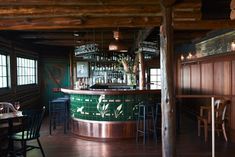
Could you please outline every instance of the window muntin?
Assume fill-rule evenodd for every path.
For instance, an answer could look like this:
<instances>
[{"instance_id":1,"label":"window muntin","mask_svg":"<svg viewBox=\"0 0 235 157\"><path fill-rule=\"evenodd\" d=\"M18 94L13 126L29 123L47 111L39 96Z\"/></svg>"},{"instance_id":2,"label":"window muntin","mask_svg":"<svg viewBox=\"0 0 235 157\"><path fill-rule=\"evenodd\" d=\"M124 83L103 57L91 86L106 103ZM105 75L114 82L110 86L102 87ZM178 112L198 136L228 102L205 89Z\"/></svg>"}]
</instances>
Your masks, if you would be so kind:
<instances>
[{"instance_id":1,"label":"window muntin","mask_svg":"<svg viewBox=\"0 0 235 157\"><path fill-rule=\"evenodd\" d=\"M9 73L8 69L9 65L7 64L9 64L8 57L7 55L0 54L0 88L5 88L9 87Z\"/></svg>"},{"instance_id":2,"label":"window muntin","mask_svg":"<svg viewBox=\"0 0 235 157\"><path fill-rule=\"evenodd\" d=\"M37 60L24 58L18 57L17 58L17 85L24 85L33 84L37 84Z\"/></svg>"},{"instance_id":3,"label":"window muntin","mask_svg":"<svg viewBox=\"0 0 235 157\"><path fill-rule=\"evenodd\" d=\"M150 89L161 89L161 69L159 68L151 68L150 71Z\"/></svg>"}]
</instances>

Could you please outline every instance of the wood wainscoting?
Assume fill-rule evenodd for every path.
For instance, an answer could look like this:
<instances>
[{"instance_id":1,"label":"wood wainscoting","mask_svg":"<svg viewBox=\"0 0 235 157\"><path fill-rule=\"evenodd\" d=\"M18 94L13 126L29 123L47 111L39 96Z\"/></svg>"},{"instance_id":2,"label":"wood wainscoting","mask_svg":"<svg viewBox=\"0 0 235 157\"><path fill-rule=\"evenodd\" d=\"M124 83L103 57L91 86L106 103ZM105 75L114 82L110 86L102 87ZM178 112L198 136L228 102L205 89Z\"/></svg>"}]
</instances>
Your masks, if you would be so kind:
<instances>
[{"instance_id":1,"label":"wood wainscoting","mask_svg":"<svg viewBox=\"0 0 235 157\"><path fill-rule=\"evenodd\" d=\"M228 118L229 129L230 137L231 141L235 142L235 53L231 52L224 55L211 56L205 57L201 59L197 59L186 62L178 62L177 82L178 92L184 94L199 94L220 95L224 95L230 99L231 99L231 106L229 106L227 114Z\"/></svg>"}]
</instances>

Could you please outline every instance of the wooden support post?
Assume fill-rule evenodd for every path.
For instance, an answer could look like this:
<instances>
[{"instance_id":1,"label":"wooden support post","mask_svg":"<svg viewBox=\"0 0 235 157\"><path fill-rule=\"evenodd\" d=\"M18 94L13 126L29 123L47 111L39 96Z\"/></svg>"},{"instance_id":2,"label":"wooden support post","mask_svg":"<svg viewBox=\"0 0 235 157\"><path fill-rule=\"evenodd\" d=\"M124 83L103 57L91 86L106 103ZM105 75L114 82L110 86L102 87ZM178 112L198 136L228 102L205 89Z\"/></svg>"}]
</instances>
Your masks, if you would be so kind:
<instances>
[{"instance_id":1,"label":"wooden support post","mask_svg":"<svg viewBox=\"0 0 235 157\"><path fill-rule=\"evenodd\" d=\"M142 89L140 90L144 89L145 85L145 69L144 60L144 56L142 52L140 52L138 53L139 57L139 67L140 71L139 76L139 89Z\"/></svg>"},{"instance_id":2,"label":"wooden support post","mask_svg":"<svg viewBox=\"0 0 235 157\"><path fill-rule=\"evenodd\" d=\"M212 112L211 116L213 117L211 117L212 123L211 121L212 131L212 157L215 157L215 123L214 108L214 97L212 97L211 100L211 114Z\"/></svg>"},{"instance_id":3,"label":"wooden support post","mask_svg":"<svg viewBox=\"0 0 235 157\"><path fill-rule=\"evenodd\" d=\"M74 52L70 52L69 55L69 71L70 75L69 73L70 77L70 87L73 88L74 88L74 77L73 79L74 74L73 69L74 68L73 64L74 66L73 62L73 58Z\"/></svg>"},{"instance_id":4,"label":"wooden support post","mask_svg":"<svg viewBox=\"0 0 235 157\"><path fill-rule=\"evenodd\" d=\"M174 64L173 55L174 57L173 50L173 38L172 15L172 6L174 2L174 0L161 0L162 11L163 15L163 22L161 27L160 28L160 60L162 72L161 79L162 86L161 89L161 96L162 118L162 156L165 157L175 157L176 155L176 147L175 143L176 129L176 111L174 91Z\"/></svg>"},{"instance_id":5,"label":"wooden support post","mask_svg":"<svg viewBox=\"0 0 235 157\"><path fill-rule=\"evenodd\" d=\"M230 18L231 20L235 20L235 0L231 0L230 5L231 12L230 13Z\"/></svg>"}]
</instances>

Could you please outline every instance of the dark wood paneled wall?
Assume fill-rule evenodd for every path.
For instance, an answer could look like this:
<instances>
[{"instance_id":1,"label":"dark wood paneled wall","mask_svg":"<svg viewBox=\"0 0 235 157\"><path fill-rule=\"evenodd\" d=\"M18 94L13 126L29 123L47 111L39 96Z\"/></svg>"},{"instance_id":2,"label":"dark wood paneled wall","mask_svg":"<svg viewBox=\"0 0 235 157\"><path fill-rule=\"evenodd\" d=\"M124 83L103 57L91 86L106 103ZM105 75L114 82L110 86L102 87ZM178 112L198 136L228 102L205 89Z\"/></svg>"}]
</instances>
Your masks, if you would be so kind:
<instances>
[{"instance_id":1,"label":"dark wood paneled wall","mask_svg":"<svg viewBox=\"0 0 235 157\"><path fill-rule=\"evenodd\" d=\"M16 101L20 101L22 108L31 108L41 106L40 99L40 87L39 89L40 83L40 74L38 71L38 83L37 85L17 86L16 77L17 74L16 69L16 56L18 56L30 58L36 58L38 59L38 53L31 48L27 45L28 49L25 48L25 45L0 37L0 50L10 56L10 84L11 84L10 88L4 89L0 89L0 101L12 102ZM38 60L39 64L40 61Z\"/></svg>"},{"instance_id":2,"label":"dark wood paneled wall","mask_svg":"<svg viewBox=\"0 0 235 157\"><path fill-rule=\"evenodd\" d=\"M177 70L182 72L177 74L179 79L178 84L179 90L178 88L179 93L186 94L206 94L221 95L225 95L231 99L231 106L229 106L228 115L229 116L230 136L232 141L235 142L235 53L233 52L228 54L215 56L211 57L207 57L204 59L187 62L181 63L179 60L178 67L180 68Z\"/></svg>"}]
</instances>

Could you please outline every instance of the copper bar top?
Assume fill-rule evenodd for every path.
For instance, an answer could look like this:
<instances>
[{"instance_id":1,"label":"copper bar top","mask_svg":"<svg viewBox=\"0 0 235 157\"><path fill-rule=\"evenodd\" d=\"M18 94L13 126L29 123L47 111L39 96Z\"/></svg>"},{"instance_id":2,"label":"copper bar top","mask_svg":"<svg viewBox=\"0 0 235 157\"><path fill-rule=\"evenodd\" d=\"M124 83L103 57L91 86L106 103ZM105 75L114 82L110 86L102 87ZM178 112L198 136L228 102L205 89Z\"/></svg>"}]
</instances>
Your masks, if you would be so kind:
<instances>
[{"instance_id":1,"label":"copper bar top","mask_svg":"<svg viewBox=\"0 0 235 157\"><path fill-rule=\"evenodd\" d=\"M160 94L161 92L161 90L149 90L145 89L141 90L135 89L91 89L87 90L71 89L61 88L61 91L68 94L77 94L94 95L102 95L100 94L109 95L118 95L125 94L129 95L136 94Z\"/></svg>"}]
</instances>

